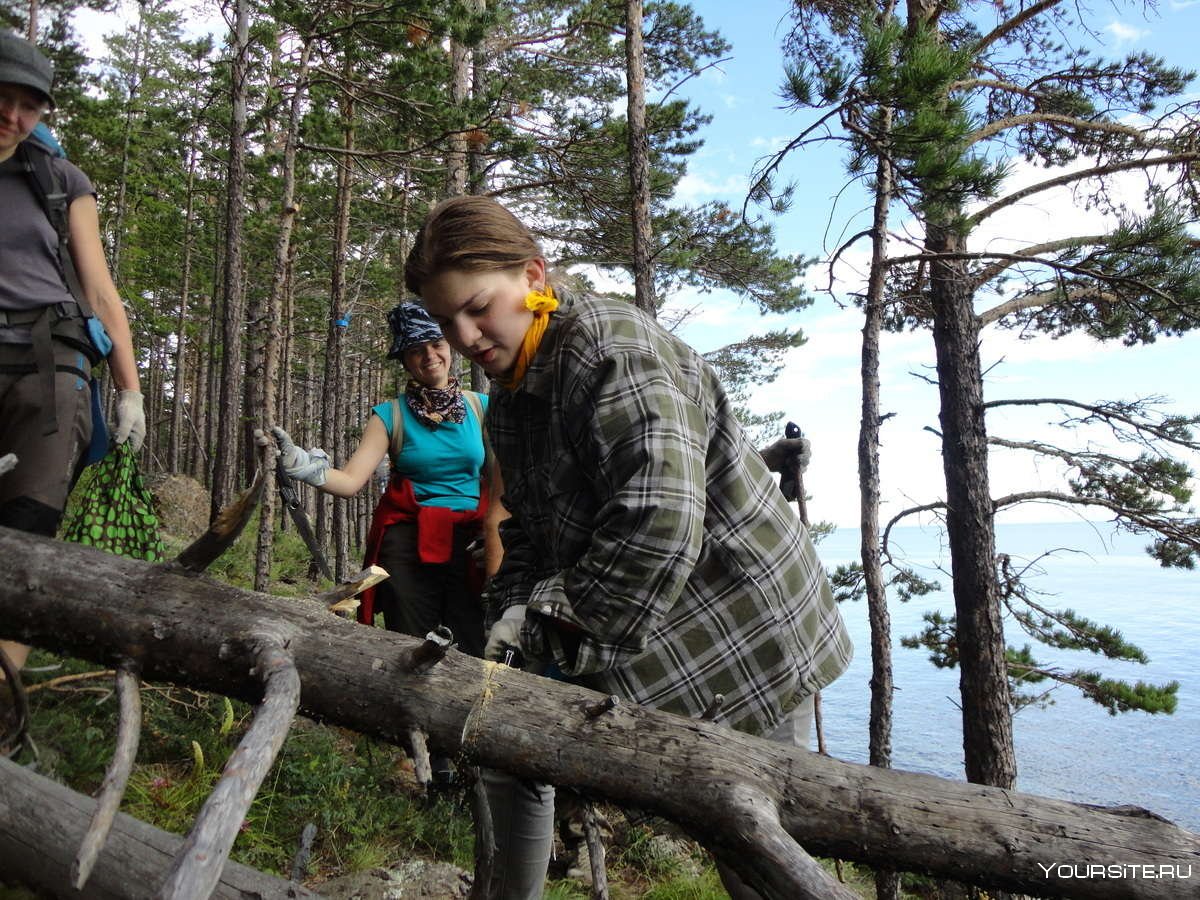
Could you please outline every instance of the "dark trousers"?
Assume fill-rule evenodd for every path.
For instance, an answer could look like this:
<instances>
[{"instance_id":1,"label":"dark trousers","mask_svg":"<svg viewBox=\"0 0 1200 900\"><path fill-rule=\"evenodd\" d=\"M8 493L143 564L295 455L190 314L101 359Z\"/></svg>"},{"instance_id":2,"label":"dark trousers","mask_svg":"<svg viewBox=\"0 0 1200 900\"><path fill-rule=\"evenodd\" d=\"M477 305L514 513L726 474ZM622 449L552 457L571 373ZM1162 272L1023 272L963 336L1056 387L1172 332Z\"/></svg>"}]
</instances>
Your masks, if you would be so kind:
<instances>
[{"instance_id":1,"label":"dark trousers","mask_svg":"<svg viewBox=\"0 0 1200 900\"><path fill-rule=\"evenodd\" d=\"M378 564L389 572L390 577L377 588L376 605L382 613L387 630L423 638L438 626L445 626L453 633L457 650L481 658L485 642L482 605L479 594L470 583L467 546L478 533L478 524L455 528L451 558L447 563L423 563L418 556L416 522L398 522L388 527L381 541ZM431 752L431 762L436 778L447 778L450 771L450 761L443 753Z\"/></svg>"},{"instance_id":2,"label":"dark trousers","mask_svg":"<svg viewBox=\"0 0 1200 900\"><path fill-rule=\"evenodd\" d=\"M447 563L433 564L420 562L417 552L417 530L415 522L398 522L385 531L381 544L378 563L390 573L390 577L377 588L376 601L388 630L424 638L427 633L439 626L445 626L452 631L459 651L481 658L484 644L483 610L478 592L472 588L469 577L467 545L478 535L478 525L456 527L451 558Z\"/></svg>"}]
</instances>

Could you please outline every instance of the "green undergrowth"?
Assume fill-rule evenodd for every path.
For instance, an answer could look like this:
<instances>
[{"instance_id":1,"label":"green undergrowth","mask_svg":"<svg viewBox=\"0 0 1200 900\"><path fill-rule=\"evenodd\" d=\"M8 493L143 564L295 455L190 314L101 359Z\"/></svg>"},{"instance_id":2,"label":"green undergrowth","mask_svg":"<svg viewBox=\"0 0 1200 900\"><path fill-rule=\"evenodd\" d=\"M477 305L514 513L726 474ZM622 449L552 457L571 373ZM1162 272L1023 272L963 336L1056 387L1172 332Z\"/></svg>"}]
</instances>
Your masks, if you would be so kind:
<instances>
[{"instance_id":1,"label":"green undergrowth","mask_svg":"<svg viewBox=\"0 0 1200 900\"><path fill-rule=\"evenodd\" d=\"M311 823L317 831L304 871L304 881L317 890L328 879L417 857L449 862L470 872L473 864L473 834L467 798L461 789L430 800L417 786L406 754L392 745L340 728L298 718L246 817L230 856L237 862L288 878L305 827ZM137 762L121 811L169 832L186 834L252 718L248 704L178 686L154 683L142 685L143 722ZM31 708L31 740L15 760L90 796L98 791L115 742L117 705L110 678L94 663L33 651L25 672ZM718 900L727 896L707 855L693 843L676 838L673 852L664 852L649 826L629 826L617 810L608 810L615 832L606 852L612 900ZM272 593L297 596L325 588L308 581L309 553L295 533L276 535ZM238 541L208 572L216 578L248 588L254 560L255 523L250 523ZM544 896L553 900L583 900L591 895L587 884L559 877L549 882ZM849 866L847 881L866 897L873 896L868 876ZM0 900L30 900L32 893L0 884ZM184 543L166 538L168 557L174 556Z\"/></svg>"}]
</instances>

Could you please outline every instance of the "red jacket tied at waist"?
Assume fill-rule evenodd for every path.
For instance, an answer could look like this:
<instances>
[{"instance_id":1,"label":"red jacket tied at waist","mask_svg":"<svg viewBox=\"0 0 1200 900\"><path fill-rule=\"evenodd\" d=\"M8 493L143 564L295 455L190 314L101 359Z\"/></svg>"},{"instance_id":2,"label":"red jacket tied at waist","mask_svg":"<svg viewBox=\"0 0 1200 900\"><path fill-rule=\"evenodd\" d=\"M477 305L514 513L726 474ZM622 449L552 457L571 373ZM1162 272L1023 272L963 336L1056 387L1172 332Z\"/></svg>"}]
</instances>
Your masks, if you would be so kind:
<instances>
[{"instance_id":1,"label":"red jacket tied at waist","mask_svg":"<svg viewBox=\"0 0 1200 900\"><path fill-rule=\"evenodd\" d=\"M488 507L486 483L481 485L480 500L474 510L453 510L436 506L423 506L417 503L410 480L394 474L375 511L367 540L364 567L377 563L384 533L389 526L399 522L417 522L418 557L423 564L449 563L453 550L454 529L457 525L482 522ZM370 588L360 595L357 619L360 623L373 624L374 614L375 588ZM473 560L468 560L468 566L475 568ZM473 580L483 581L474 577L479 573L471 572Z\"/></svg>"}]
</instances>

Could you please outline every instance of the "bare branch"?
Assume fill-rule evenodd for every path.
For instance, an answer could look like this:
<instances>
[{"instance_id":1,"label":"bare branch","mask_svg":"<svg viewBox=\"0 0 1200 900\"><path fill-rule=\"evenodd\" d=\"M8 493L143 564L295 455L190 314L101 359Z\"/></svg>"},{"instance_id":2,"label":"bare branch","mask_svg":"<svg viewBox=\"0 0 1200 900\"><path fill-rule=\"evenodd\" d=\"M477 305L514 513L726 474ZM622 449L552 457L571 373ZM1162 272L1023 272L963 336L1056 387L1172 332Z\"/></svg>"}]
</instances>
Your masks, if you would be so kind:
<instances>
[{"instance_id":1,"label":"bare branch","mask_svg":"<svg viewBox=\"0 0 1200 900\"><path fill-rule=\"evenodd\" d=\"M1016 15L1000 24L977 43L974 49L975 54L979 55L991 45L1012 32L1031 19L1062 2L1062 0L1039 0L1039 1L1022 10Z\"/></svg>"},{"instance_id":2,"label":"bare branch","mask_svg":"<svg viewBox=\"0 0 1200 900\"><path fill-rule=\"evenodd\" d=\"M1174 431L1154 422L1136 419L1125 410L1130 409L1140 409L1157 399L1151 397L1123 403L1105 402L1090 404L1064 398L1016 398L984 402L984 410L1000 407L1013 406L1053 405L1084 410L1088 415L1079 420L1069 419L1060 424L1086 423L1097 418L1108 422L1114 433L1119 433L1111 422L1119 422L1139 432L1145 432L1160 440L1200 452L1200 442L1183 437Z\"/></svg>"},{"instance_id":3,"label":"bare branch","mask_svg":"<svg viewBox=\"0 0 1200 900\"><path fill-rule=\"evenodd\" d=\"M1017 256L1027 256L1032 258L1040 254L1095 245L1103 242L1110 236L1105 234L1068 237L1029 246L1022 249ZM1019 264L1019 259L1000 261L984 268L975 276L974 287L978 288L1001 274L1013 265Z\"/></svg>"},{"instance_id":4,"label":"bare branch","mask_svg":"<svg viewBox=\"0 0 1200 900\"><path fill-rule=\"evenodd\" d=\"M995 120L967 136L963 143L965 148L994 136L1006 130L1032 124L1051 124L1064 126L1073 129L1119 135L1133 139L1140 144L1145 144L1146 133L1143 129L1103 120L1091 121L1054 113L1026 113Z\"/></svg>"},{"instance_id":5,"label":"bare branch","mask_svg":"<svg viewBox=\"0 0 1200 900\"><path fill-rule=\"evenodd\" d=\"M142 711L139 684L139 667L135 661L124 660L116 671L116 690L120 708L115 752L107 768L98 802L72 867L71 880L76 890L82 890L90 875L100 852L104 848L123 797L136 757L142 723Z\"/></svg>"},{"instance_id":6,"label":"bare branch","mask_svg":"<svg viewBox=\"0 0 1200 900\"><path fill-rule=\"evenodd\" d=\"M300 681L294 660L278 636L260 636L255 665L256 673L264 684L264 697L256 710L253 723L227 762L220 779L202 808L159 893L164 900L199 900L210 896L219 881L224 865L250 805L283 744L300 702Z\"/></svg>"},{"instance_id":7,"label":"bare branch","mask_svg":"<svg viewBox=\"0 0 1200 900\"><path fill-rule=\"evenodd\" d=\"M1066 293L1065 298L1062 289L1031 292L1000 304L979 314L980 327L989 325L1009 315L1028 309L1036 309L1063 302L1070 304L1087 299L1094 299L1103 302L1117 303L1119 299L1115 294L1083 289Z\"/></svg>"},{"instance_id":8,"label":"bare branch","mask_svg":"<svg viewBox=\"0 0 1200 900\"><path fill-rule=\"evenodd\" d=\"M995 201L968 218L966 227L973 227L1000 210L1015 204L1028 197L1046 190L1088 179L1125 171L1192 162L1200 160L1200 151L1190 151L1157 157L1120 161L1061 175L1016 191Z\"/></svg>"}]
</instances>

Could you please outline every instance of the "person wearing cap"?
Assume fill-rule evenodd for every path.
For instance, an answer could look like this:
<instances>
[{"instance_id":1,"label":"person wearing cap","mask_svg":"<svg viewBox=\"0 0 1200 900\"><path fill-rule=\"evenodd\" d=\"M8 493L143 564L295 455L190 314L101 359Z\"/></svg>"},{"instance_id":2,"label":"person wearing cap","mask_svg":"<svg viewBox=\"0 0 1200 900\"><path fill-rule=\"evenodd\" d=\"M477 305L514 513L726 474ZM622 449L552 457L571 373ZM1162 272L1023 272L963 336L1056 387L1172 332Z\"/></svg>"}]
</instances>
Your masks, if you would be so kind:
<instances>
[{"instance_id":1,"label":"person wearing cap","mask_svg":"<svg viewBox=\"0 0 1200 900\"><path fill-rule=\"evenodd\" d=\"M372 625L376 612L381 612L387 629L420 637L442 625L450 628L461 651L481 657L484 644L483 613L480 595L484 580L498 568L501 548L496 525L502 514L495 472L489 472L483 423L488 397L462 390L452 368L451 349L437 326L421 306L403 302L387 314L393 341L387 358L400 360L409 377L402 395L373 407L358 447L343 467L334 469L323 449L299 449L284 429L273 429L286 473L335 496L350 497L360 491L386 456L390 459L391 477L373 517L365 564L379 564L391 574L389 579L360 597L358 620ZM482 536L484 547L482 572L469 546ZM447 778L448 766L439 768L435 759L435 777Z\"/></svg>"},{"instance_id":2,"label":"person wearing cap","mask_svg":"<svg viewBox=\"0 0 1200 900\"><path fill-rule=\"evenodd\" d=\"M52 63L31 43L12 34L0 33L0 210L0 251L4 255L0 276L0 456L15 454L17 467L0 478L0 525L54 537L70 490L79 474L93 431L90 367L100 356L91 352L79 304L67 283L60 255L60 241L35 184L33 159L46 150L30 136L46 112L54 108ZM65 190L69 254L84 298L113 341L108 367L118 392L115 440L140 449L146 425L128 318L109 271L100 238L98 210L94 190L86 174L64 159L50 158L50 166ZM17 644L0 642L16 669L22 666L29 649Z\"/></svg>"}]
</instances>

